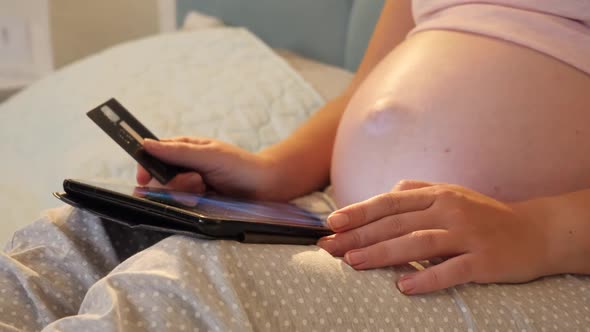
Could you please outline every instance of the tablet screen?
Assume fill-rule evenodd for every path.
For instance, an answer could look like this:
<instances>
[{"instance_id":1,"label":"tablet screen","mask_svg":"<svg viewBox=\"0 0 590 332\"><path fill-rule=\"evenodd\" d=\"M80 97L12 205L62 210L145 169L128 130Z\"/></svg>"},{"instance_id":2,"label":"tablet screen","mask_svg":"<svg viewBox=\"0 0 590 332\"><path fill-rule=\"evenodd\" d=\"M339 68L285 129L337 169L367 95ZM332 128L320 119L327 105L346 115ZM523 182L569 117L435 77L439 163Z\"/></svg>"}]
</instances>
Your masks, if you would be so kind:
<instances>
[{"instance_id":1,"label":"tablet screen","mask_svg":"<svg viewBox=\"0 0 590 332\"><path fill-rule=\"evenodd\" d=\"M276 202L246 200L227 197L212 193L198 194L174 191L158 188L117 184L85 181L75 181L99 189L103 189L118 194L156 202L176 207L209 219L226 220L231 220L288 225L327 228L323 217L302 209L292 204Z\"/></svg>"}]
</instances>

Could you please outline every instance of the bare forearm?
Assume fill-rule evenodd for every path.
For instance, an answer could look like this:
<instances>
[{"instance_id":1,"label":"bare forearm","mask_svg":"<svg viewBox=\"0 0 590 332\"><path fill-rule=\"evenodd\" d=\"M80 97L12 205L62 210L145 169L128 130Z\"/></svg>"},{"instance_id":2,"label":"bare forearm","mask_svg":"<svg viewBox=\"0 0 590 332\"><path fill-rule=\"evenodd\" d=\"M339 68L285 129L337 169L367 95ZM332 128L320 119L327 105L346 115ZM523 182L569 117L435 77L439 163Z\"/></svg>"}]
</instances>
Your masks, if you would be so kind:
<instances>
[{"instance_id":1,"label":"bare forearm","mask_svg":"<svg viewBox=\"0 0 590 332\"><path fill-rule=\"evenodd\" d=\"M571 273L590 274L590 189L587 189L558 196L536 199L516 204L526 216L542 220L546 230L547 249L549 273L553 274L562 273Z\"/></svg>"},{"instance_id":2,"label":"bare forearm","mask_svg":"<svg viewBox=\"0 0 590 332\"><path fill-rule=\"evenodd\" d=\"M362 62L351 83L344 93L339 97L329 102L286 140L260 152L276 162L278 171L276 177L279 179L273 187L277 189L270 195L275 199L290 199L323 187L328 183L332 151L340 118L344 112L351 97L358 87L377 64L392 50L405 39L406 35L414 26L411 10L411 0L391 0L386 2Z\"/></svg>"},{"instance_id":3,"label":"bare forearm","mask_svg":"<svg viewBox=\"0 0 590 332\"><path fill-rule=\"evenodd\" d=\"M320 111L318 111L301 127L297 130L287 139L260 152L260 154L268 156L276 161L277 173L277 182L275 186L278 190L274 195L276 199L290 199L321 188L328 184L332 150L340 118L345 109L349 99L349 95L345 94L327 103Z\"/></svg>"}]
</instances>

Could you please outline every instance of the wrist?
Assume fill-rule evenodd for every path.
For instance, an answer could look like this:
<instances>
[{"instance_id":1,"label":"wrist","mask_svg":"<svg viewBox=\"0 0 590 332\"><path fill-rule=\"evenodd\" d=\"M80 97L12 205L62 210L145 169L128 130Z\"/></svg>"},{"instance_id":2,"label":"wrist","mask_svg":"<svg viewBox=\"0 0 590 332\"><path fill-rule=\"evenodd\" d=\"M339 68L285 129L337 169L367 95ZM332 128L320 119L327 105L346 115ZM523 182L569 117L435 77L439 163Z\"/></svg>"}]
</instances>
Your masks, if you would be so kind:
<instances>
[{"instance_id":1,"label":"wrist","mask_svg":"<svg viewBox=\"0 0 590 332\"><path fill-rule=\"evenodd\" d=\"M541 241L543 250L536 253L536 257L531 257L530 260L533 265L537 265L536 267L538 275L550 275L559 273L560 265L560 260L561 250L557 250L555 242L551 235L552 229L550 213L548 207L545 203L545 198L538 198L536 199L512 203L508 204L521 219L527 223L527 227L541 235L539 241Z\"/></svg>"},{"instance_id":2,"label":"wrist","mask_svg":"<svg viewBox=\"0 0 590 332\"><path fill-rule=\"evenodd\" d=\"M284 153L285 149L279 145L275 145L257 153L265 165L266 173L265 177L267 182L265 192L262 196L266 199L278 201L287 201L320 189L327 184L327 180L329 176L329 168L325 172L325 177L321 172L323 168L316 166L321 162L317 161L310 161L309 158L301 157L294 153Z\"/></svg>"},{"instance_id":3,"label":"wrist","mask_svg":"<svg viewBox=\"0 0 590 332\"><path fill-rule=\"evenodd\" d=\"M262 200L283 201L284 194L281 189L283 187L280 180L282 171L280 163L275 155L262 151L255 154L259 163L257 168L259 172L255 193L253 198Z\"/></svg>"},{"instance_id":4,"label":"wrist","mask_svg":"<svg viewBox=\"0 0 590 332\"><path fill-rule=\"evenodd\" d=\"M567 273L590 273L586 261L590 254L590 249L587 242L579 231L579 227L575 223L575 219L568 215L567 201L559 197L545 197L512 204L513 209L524 218L528 219L531 223L531 227L538 227L541 231L545 245L545 251L539 254L544 262L542 262L543 275L547 275Z\"/></svg>"},{"instance_id":5,"label":"wrist","mask_svg":"<svg viewBox=\"0 0 590 332\"><path fill-rule=\"evenodd\" d=\"M290 167L289 162L282 158L280 154L276 153L271 149L267 149L256 153L262 164L260 168L262 181L258 187L256 198L264 200L279 201L288 201L298 196L297 187L289 181L297 178L292 174L290 174Z\"/></svg>"}]
</instances>

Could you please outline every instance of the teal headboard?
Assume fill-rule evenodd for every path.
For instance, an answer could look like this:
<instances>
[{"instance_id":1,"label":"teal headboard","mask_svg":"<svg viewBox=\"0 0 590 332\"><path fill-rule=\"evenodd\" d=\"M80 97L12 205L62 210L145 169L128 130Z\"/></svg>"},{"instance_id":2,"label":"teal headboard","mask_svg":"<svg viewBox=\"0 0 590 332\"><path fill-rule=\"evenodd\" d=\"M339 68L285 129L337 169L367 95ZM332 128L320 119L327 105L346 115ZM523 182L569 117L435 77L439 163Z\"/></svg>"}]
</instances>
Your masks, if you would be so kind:
<instances>
[{"instance_id":1,"label":"teal headboard","mask_svg":"<svg viewBox=\"0 0 590 332\"><path fill-rule=\"evenodd\" d=\"M383 4L384 0L222 0L177 0L177 18L180 25L186 14L191 10L197 10L203 13L221 18L227 25L243 26L249 29L272 47L285 48L314 59L346 68L350 70L355 70L361 60Z\"/></svg>"}]
</instances>

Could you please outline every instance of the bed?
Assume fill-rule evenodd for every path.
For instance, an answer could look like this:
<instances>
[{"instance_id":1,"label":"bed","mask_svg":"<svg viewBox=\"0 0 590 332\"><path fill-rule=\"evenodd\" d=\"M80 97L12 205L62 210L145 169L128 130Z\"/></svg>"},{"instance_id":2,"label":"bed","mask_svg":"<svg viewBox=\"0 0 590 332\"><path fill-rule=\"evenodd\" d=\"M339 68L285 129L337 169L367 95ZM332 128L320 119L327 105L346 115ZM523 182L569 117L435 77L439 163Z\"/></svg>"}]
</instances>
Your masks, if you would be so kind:
<instances>
[{"instance_id":1,"label":"bed","mask_svg":"<svg viewBox=\"0 0 590 332\"><path fill-rule=\"evenodd\" d=\"M132 179L132 164L122 151L115 150L81 114L113 96L117 97L161 137L185 134L204 135L231 141L251 150L259 149L280 137L278 133L261 132L264 141L255 142L244 134L257 125L252 123L228 137L232 124L200 126L188 124L212 120L215 110L191 112L198 107L191 98L217 98L224 93L231 93L231 88L217 80L215 88L204 83L201 72L214 70L204 62L213 62L214 54L202 58L197 66L196 56L208 41L197 42L193 38L173 35L124 44L70 65L0 105L0 152L4 157L3 171L0 175L0 209L4 216L0 229L0 241L6 241L12 232L38 217L40 211L58 205L49 193L61 189L60 179L67 177ZM312 97L293 114L266 111L278 119L284 135L326 100L333 98L346 87L363 54L383 1L350 1L332 0L319 4L314 1L282 2L254 1L245 6L239 1L182 0L177 2L178 24L185 33L212 34L201 30L222 30L229 25L244 27L253 32L260 43L270 46L279 59L266 52L259 61L269 58L269 64L264 68L269 74L265 85L275 72L288 76L300 86ZM243 98L254 110L254 105L263 106L265 102L255 98ZM254 71L251 58L242 64ZM202 108L211 108L209 101L202 100ZM226 104L220 107L236 110L238 106ZM40 149L39 140L51 142ZM168 53L158 54L160 46L166 48ZM153 54L146 57L140 53L146 49ZM155 66L156 61L167 62L166 66ZM193 68L192 72L181 72L186 67ZM229 64L217 62L218 69ZM173 92L174 85L184 87ZM99 154L104 162L95 162ZM190 92L186 85L193 85L194 90ZM152 81L145 84L137 78ZM210 128L221 128L213 133ZM63 91L69 91L66 99Z\"/></svg>"},{"instance_id":2,"label":"bed","mask_svg":"<svg viewBox=\"0 0 590 332\"><path fill-rule=\"evenodd\" d=\"M193 14L184 31L167 36L158 36L118 46L72 65L37 83L0 106L0 119L2 123L0 152L5 160L0 178L0 209L4 214L0 237L4 241L18 228L37 218L40 211L60 204L49 193L61 190L61 180L67 177L133 180L134 169L132 161L86 118L84 113L114 95L161 138L189 134L218 138L235 143L253 152L283 137L327 100L336 96L353 76L349 71L306 58L284 49L271 49L255 36L243 29L221 26L206 16ZM280 95L283 90L290 90L293 95ZM237 115L230 120L223 117L229 113Z\"/></svg>"},{"instance_id":3,"label":"bed","mask_svg":"<svg viewBox=\"0 0 590 332\"><path fill-rule=\"evenodd\" d=\"M1 177L0 206L8 232L35 219L40 210L59 204L49 194L59 189L64 177L133 180L135 164L85 117L84 113L112 96L116 97L160 136L201 135L222 139L254 151L283 138L325 102L342 91L352 76L350 71L310 59L314 57L354 69L357 62L303 49L304 57L290 50L274 49L246 29L225 26L217 20L194 13L182 32L126 43L71 65L26 89L0 106L0 124L1 154L4 158ZM154 330L183 330L191 325L182 323L187 313L224 331L224 324L232 314L241 319L243 330L267 330L280 326L284 329L309 329L313 322L297 319L293 312L330 310L319 316L314 326L352 327L356 330L369 329L348 310L371 317L365 322L410 330L508 330L519 331L576 329L590 331L590 281L588 277L566 275L546 278L522 285L465 285L426 296L407 297L396 292L393 282L398 275L414 268L409 266L358 273L354 278L349 267L315 247L279 246L254 249L254 245L237 246L229 241L220 241L219 245L196 244L171 238L160 242L149 249L163 255L161 261L138 253L103 279L98 272L86 298L99 298L108 292L111 298L100 303L86 303L80 313L101 305L109 321L124 325L95 326L97 330L113 330L126 325L125 320L117 321L117 313L109 310L112 298L127 301L129 310L147 319L126 323L136 328ZM218 269L219 260L252 255L257 251L271 263L277 252L292 258L276 269L293 273L296 288L283 287L260 269L253 271L239 264L226 271ZM171 258L168 252L174 252L181 264L154 285L135 269L158 269L161 262ZM336 294L326 298L335 304L305 302L309 287L327 275L335 288L320 291ZM341 289L345 287L383 293L374 304L360 299L358 304ZM194 280L210 283L208 298L182 283L174 283L188 272L194 273ZM229 308L221 304L210 312L206 304L212 297L236 302L232 295L242 301L243 308ZM325 209L315 193L298 201L310 208ZM143 306L159 296L169 296L170 307L160 308ZM130 279L140 289L128 294L120 290ZM16 238L21 241L43 235L18 232ZM93 218L77 210L87 227L92 228ZM97 237L83 244L88 248L102 240ZM158 320L167 315L177 321L174 325L167 325L171 320ZM263 299L276 298L276 309ZM242 280L230 280L233 273L243 275ZM58 237L47 240L48 245L60 241ZM237 293L226 293L229 283ZM293 303L278 301L293 296ZM65 250L64 257L71 255L73 250ZM203 310L193 310L197 304Z\"/></svg>"}]
</instances>

